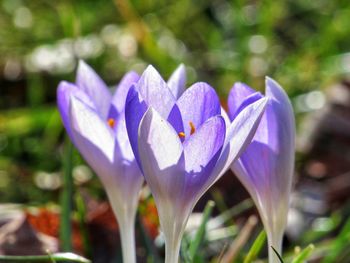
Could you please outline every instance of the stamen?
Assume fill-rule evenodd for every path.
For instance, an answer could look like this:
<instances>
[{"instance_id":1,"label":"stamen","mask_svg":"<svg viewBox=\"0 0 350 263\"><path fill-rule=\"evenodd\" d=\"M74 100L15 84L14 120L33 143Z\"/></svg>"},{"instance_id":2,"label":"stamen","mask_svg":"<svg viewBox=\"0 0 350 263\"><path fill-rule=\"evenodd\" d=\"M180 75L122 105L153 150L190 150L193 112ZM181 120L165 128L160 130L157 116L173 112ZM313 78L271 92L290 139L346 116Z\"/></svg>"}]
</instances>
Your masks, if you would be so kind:
<instances>
[{"instance_id":1,"label":"stamen","mask_svg":"<svg viewBox=\"0 0 350 263\"><path fill-rule=\"evenodd\" d=\"M191 136L194 132L195 134L196 129L195 126L191 120L189 123L189 124L191 128L190 133Z\"/></svg>"},{"instance_id":2,"label":"stamen","mask_svg":"<svg viewBox=\"0 0 350 263\"><path fill-rule=\"evenodd\" d=\"M115 119L111 118L110 117L107 121L108 125L112 128L114 128L116 123Z\"/></svg>"},{"instance_id":3,"label":"stamen","mask_svg":"<svg viewBox=\"0 0 350 263\"><path fill-rule=\"evenodd\" d=\"M180 138L185 138L185 133L183 132L179 132L178 135Z\"/></svg>"}]
</instances>

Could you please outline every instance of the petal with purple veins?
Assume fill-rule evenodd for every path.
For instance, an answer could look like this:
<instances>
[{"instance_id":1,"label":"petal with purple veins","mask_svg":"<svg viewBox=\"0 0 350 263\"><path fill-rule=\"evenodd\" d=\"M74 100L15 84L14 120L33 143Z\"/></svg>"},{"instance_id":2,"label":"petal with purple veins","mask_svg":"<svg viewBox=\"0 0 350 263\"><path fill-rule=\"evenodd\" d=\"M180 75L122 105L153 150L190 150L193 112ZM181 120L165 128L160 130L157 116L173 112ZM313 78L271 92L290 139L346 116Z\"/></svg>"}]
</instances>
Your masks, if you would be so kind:
<instances>
[{"instance_id":1,"label":"petal with purple veins","mask_svg":"<svg viewBox=\"0 0 350 263\"><path fill-rule=\"evenodd\" d=\"M220 101L215 91L212 87L205 83L201 82L196 83L186 90L176 103L180 110L183 120L184 132L187 137L191 135L191 128L190 122L193 124L194 128L198 128L208 119L216 115L220 115L221 111Z\"/></svg>"},{"instance_id":2,"label":"petal with purple veins","mask_svg":"<svg viewBox=\"0 0 350 263\"><path fill-rule=\"evenodd\" d=\"M125 119L127 132L130 143L136 160L141 168L141 164L140 157L138 147L138 131L141 120L147 110L148 106L140 97L138 92L134 86L130 88L127 96L125 110Z\"/></svg>"},{"instance_id":3,"label":"petal with purple veins","mask_svg":"<svg viewBox=\"0 0 350 263\"><path fill-rule=\"evenodd\" d=\"M70 120L74 142L76 146L85 159L98 175L103 176L111 174L110 168L115 158L115 139L113 131L112 131L94 110L75 97L71 97L70 108Z\"/></svg>"},{"instance_id":4,"label":"petal with purple veins","mask_svg":"<svg viewBox=\"0 0 350 263\"><path fill-rule=\"evenodd\" d=\"M124 75L124 76L119 83L113 96L112 101L111 107L114 107L117 112L120 113L124 111L126 99L128 92L132 85L136 83L139 79L140 77L136 72L132 71L131 71Z\"/></svg>"},{"instance_id":5,"label":"petal with purple veins","mask_svg":"<svg viewBox=\"0 0 350 263\"><path fill-rule=\"evenodd\" d=\"M238 82L236 83L235 83L230 92L228 98L228 108L229 108L228 112L231 120L233 120L233 116L237 114L236 113L238 109L242 103L247 97L256 92L256 91L251 88L247 85L243 83L239 82Z\"/></svg>"},{"instance_id":6,"label":"petal with purple veins","mask_svg":"<svg viewBox=\"0 0 350 263\"><path fill-rule=\"evenodd\" d=\"M196 200L208 189L216 179L216 174L212 173L214 167L222 149L225 138L226 128L224 119L220 116L214 116L208 120L189 138L184 142L185 164L186 174L187 172L186 181L185 199L189 201L190 197Z\"/></svg>"},{"instance_id":7,"label":"petal with purple veins","mask_svg":"<svg viewBox=\"0 0 350 263\"><path fill-rule=\"evenodd\" d=\"M222 175L227 169L231 164L231 163L237 159L250 143L254 136L265 109L266 105L268 101L266 98L262 98L246 107L241 111L233 121L227 131L224 146L222 153L218 161L218 164L215 169L215 173Z\"/></svg>"},{"instance_id":8,"label":"petal with purple veins","mask_svg":"<svg viewBox=\"0 0 350 263\"><path fill-rule=\"evenodd\" d=\"M153 194L156 199L170 197L176 199L180 189L182 189L184 181L184 169L183 146L176 132L170 124L160 116L158 112L152 108L149 108L141 121L139 131L139 138L138 143L142 166L145 178Z\"/></svg>"},{"instance_id":9,"label":"petal with purple veins","mask_svg":"<svg viewBox=\"0 0 350 263\"><path fill-rule=\"evenodd\" d=\"M95 107L93 103L87 95L82 91L74 84L65 81L61 81L59 84L57 91L57 99L58 109L60 113L64 127L66 128L67 132L71 139L73 138L70 123L70 116L69 112L70 106L70 98L73 96L77 98L88 105L90 107L95 109Z\"/></svg>"},{"instance_id":10,"label":"petal with purple veins","mask_svg":"<svg viewBox=\"0 0 350 263\"><path fill-rule=\"evenodd\" d=\"M106 119L109 111L111 100L111 95L109 90L107 86L101 78L97 74L94 70L83 61L79 61L77 72L76 81L77 86L87 93L94 102L99 113L100 113L101 117Z\"/></svg>"},{"instance_id":11,"label":"petal with purple veins","mask_svg":"<svg viewBox=\"0 0 350 263\"><path fill-rule=\"evenodd\" d=\"M148 66L147 68L141 76L136 86L142 98L147 104L148 106L152 106L155 110L159 112L163 118L167 118L176 100L165 82L156 69L152 66Z\"/></svg>"},{"instance_id":12,"label":"petal with purple veins","mask_svg":"<svg viewBox=\"0 0 350 263\"><path fill-rule=\"evenodd\" d=\"M182 64L180 64L177 69L173 72L169 79L167 83L169 88L171 91L174 97L177 99L182 95L185 90L186 80L186 70L184 65Z\"/></svg>"}]
</instances>

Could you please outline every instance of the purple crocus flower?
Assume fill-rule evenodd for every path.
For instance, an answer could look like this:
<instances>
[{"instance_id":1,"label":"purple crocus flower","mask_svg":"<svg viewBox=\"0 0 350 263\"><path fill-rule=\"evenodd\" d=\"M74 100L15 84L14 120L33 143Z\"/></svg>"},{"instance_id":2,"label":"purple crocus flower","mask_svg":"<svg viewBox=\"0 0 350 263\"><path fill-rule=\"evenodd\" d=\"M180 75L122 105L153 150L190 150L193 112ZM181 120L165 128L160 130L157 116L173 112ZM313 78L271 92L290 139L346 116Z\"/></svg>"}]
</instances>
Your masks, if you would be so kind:
<instances>
[{"instance_id":1,"label":"purple crocus flower","mask_svg":"<svg viewBox=\"0 0 350 263\"><path fill-rule=\"evenodd\" d=\"M136 85L128 93L126 105L126 124L132 148L155 200L166 245L166 263L177 263L181 240L188 218L198 200L206 191L224 172L250 142L254 134L264 110L267 100L263 98L242 109L230 126L226 127L225 119L220 115L222 110L215 90L205 83L196 83L186 90L179 98L175 97L173 92L153 67L149 66L145 71Z\"/></svg>"},{"instance_id":2,"label":"purple crocus flower","mask_svg":"<svg viewBox=\"0 0 350 263\"><path fill-rule=\"evenodd\" d=\"M252 197L257 207L268 236L269 250L269 262L280 262L271 248L272 245L280 254L282 249L282 238L286 226L288 209L293 177L295 144L295 121L292 106L287 95L279 84L270 78L266 78L266 86L265 95L269 100L265 112L252 142L238 160L232 164L231 168L246 188ZM229 115L232 121L240 110L254 101L261 99L264 96L257 92L246 85L241 83L236 83L232 89L228 99Z\"/></svg>"},{"instance_id":3,"label":"purple crocus flower","mask_svg":"<svg viewBox=\"0 0 350 263\"><path fill-rule=\"evenodd\" d=\"M136 262L135 252L134 225L140 190L144 180L136 162L128 138L125 123L125 115L124 111L126 95L131 85L139 80L139 76L134 72L130 72L125 75L117 87L113 97L106 85L94 71L80 60L75 84L62 81L59 85L57 92L57 99L59 111L64 125L72 141L87 162L99 177L106 191L120 228L124 262L131 263Z\"/></svg>"}]
</instances>

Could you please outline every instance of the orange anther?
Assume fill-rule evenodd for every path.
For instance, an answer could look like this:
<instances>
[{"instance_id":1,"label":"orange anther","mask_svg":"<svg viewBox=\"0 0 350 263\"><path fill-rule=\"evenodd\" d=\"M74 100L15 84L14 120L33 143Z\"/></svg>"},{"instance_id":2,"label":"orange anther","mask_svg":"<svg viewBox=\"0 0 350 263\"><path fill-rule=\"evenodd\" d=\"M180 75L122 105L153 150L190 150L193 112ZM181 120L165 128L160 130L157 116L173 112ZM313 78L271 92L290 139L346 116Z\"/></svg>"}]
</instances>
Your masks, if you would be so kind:
<instances>
[{"instance_id":1,"label":"orange anther","mask_svg":"<svg viewBox=\"0 0 350 263\"><path fill-rule=\"evenodd\" d=\"M190 134L191 136L194 132L195 134L196 129L194 124L192 124L194 123L190 121L189 123L191 130L190 129Z\"/></svg>"},{"instance_id":2,"label":"orange anther","mask_svg":"<svg viewBox=\"0 0 350 263\"><path fill-rule=\"evenodd\" d=\"M115 119L111 118L110 117L107 121L108 125L112 128L114 128L115 124Z\"/></svg>"},{"instance_id":3,"label":"orange anther","mask_svg":"<svg viewBox=\"0 0 350 263\"><path fill-rule=\"evenodd\" d=\"M185 133L183 132L179 132L178 135L180 138L185 138Z\"/></svg>"}]
</instances>

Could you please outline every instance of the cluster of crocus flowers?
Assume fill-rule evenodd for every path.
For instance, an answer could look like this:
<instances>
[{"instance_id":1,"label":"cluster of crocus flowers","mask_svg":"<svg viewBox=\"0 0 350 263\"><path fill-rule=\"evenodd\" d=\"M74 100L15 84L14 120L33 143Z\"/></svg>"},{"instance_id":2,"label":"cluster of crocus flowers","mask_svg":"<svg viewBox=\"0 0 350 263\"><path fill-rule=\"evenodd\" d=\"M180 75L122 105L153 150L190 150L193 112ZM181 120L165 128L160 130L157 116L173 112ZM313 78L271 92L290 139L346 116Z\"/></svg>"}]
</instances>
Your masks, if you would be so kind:
<instances>
[{"instance_id":1,"label":"cluster of crocus flowers","mask_svg":"<svg viewBox=\"0 0 350 263\"><path fill-rule=\"evenodd\" d=\"M267 77L266 82L265 97L269 99L266 109L256 133L251 143L246 150L237 161L232 164L231 168L249 192L256 205L268 236L269 252L269 263L280 262L272 247L281 255L282 249L282 240L287 221L287 216L289 204L289 199L291 191L294 166L295 138L295 121L292 106L287 95L278 83ZM229 114L230 118L234 119L240 109L245 107L251 103L264 97L263 95L242 83L236 83L231 90L228 100Z\"/></svg>"},{"instance_id":2,"label":"cluster of crocus flowers","mask_svg":"<svg viewBox=\"0 0 350 263\"><path fill-rule=\"evenodd\" d=\"M251 141L266 135L267 129L265 108L277 103L284 112L285 95L278 85L270 79L266 97L253 91L233 89L229 97L229 117L221 106L215 90L206 83L198 82L185 90L186 75L184 66L180 65L166 83L160 75L151 65L140 76L130 71L119 84L113 97L104 83L90 67L82 61L78 68L76 84L61 82L58 89L58 104L65 128L73 142L87 162L100 177L116 215L121 231L122 246L124 262L135 263L134 219L138 201L138 194L145 178L155 200L166 245L166 263L177 263L181 240L188 218L198 200L221 176L231 166L236 171L246 171L239 174L240 178L252 195L255 202L260 204L262 208L258 207L268 234L270 231L274 241L280 233L276 229L284 231L285 220L276 214L273 219L264 218L265 206L269 208L268 212L273 212L269 200L278 196L278 191L268 200L263 199L257 189L248 188L259 187L265 191L274 175L264 180L265 173L251 175L251 169L245 166L244 151L252 147ZM248 178L252 176L261 177L264 183L245 181L241 177ZM280 177L276 186L281 186L284 179ZM278 125L272 124L275 133ZM284 162L293 161L286 158L282 158ZM276 240L272 244L278 248ZM282 201L278 206L286 205ZM263 135L255 134L257 130ZM263 122L258 126L263 117ZM280 120L278 115L275 119Z\"/></svg>"}]
</instances>

